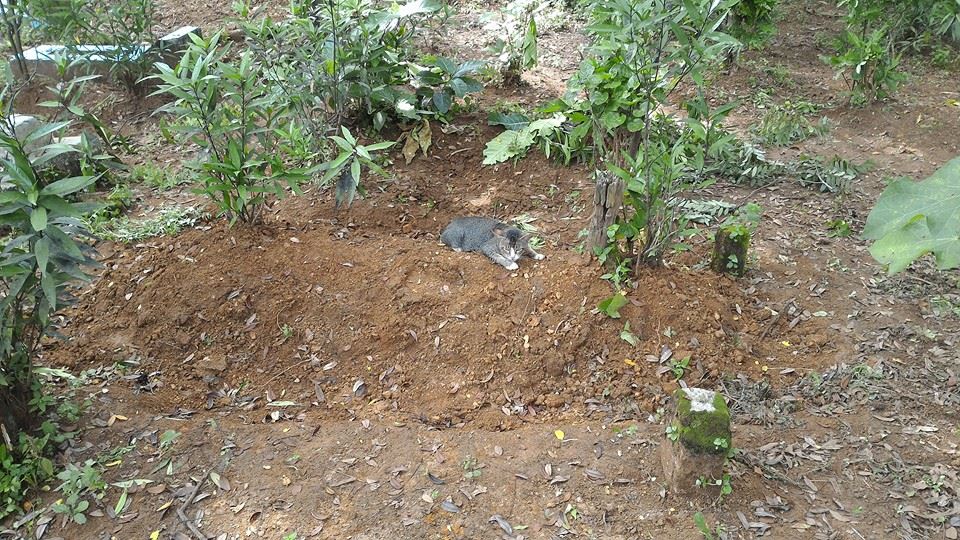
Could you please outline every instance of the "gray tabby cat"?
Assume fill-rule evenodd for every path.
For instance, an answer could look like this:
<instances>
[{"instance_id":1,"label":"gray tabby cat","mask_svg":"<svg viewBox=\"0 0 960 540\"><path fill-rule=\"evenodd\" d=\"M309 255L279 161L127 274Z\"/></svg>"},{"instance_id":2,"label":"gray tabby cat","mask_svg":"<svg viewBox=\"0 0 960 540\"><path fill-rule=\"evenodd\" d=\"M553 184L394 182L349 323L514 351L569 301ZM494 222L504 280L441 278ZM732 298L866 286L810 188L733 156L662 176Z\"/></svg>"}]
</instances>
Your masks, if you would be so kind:
<instances>
[{"instance_id":1,"label":"gray tabby cat","mask_svg":"<svg viewBox=\"0 0 960 540\"><path fill-rule=\"evenodd\" d=\"M460 217L453 220L443 231L440 238L442 243L458 251L480 251L497 263L509 270L518 270L517 261L525 254L537 260L545 259L544 255L535 252L529 245L530 235L495 219L483 217Z\"/></svg>"}]
</instances>

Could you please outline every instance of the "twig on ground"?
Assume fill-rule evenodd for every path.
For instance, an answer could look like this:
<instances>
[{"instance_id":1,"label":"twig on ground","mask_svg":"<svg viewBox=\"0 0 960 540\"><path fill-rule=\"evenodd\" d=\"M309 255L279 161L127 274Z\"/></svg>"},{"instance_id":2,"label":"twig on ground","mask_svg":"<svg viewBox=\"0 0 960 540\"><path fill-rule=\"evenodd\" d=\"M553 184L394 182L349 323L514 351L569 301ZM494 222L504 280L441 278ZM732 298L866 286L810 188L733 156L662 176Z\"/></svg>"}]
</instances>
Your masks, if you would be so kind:
<instances>
[{"instance_id":1,"label":"twig on ground","mask_svg":"<svg viewBox=\"0 0 960 540\"><path fill-rule=\"evenodd\" d=\"M189 519L185 512L188 507L192 503L209 474L208 470L197 482L197 484L192 491L187 497L184 502L177 510L177 514L180 520L191 532L199 540L208 540L208 536L201 532L193 520Z\"/></svg>"}]
</instances>

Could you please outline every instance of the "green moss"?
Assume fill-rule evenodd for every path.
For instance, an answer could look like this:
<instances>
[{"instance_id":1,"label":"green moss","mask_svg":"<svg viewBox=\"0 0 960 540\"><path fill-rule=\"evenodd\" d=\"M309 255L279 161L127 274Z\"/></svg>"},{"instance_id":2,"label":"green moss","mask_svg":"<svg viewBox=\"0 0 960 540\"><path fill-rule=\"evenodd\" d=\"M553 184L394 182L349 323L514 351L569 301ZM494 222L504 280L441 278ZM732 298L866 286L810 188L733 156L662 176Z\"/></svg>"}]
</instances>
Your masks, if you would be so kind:
<instances>
[{"instance_id":1,"label":"green moss","mask_svg":"<svg viewBox=\"0 0 960 540\"><path fill-rule=\"evenodd\" d=\"M746 263L751 237L749 228L742 224L734 224L720 228L716 235L711 267L715 272L742 276L746 269Z\"/></svg>"},{"instance_id":2,"label":"green moss","mask_svg":"<svg viewBox=\"0 0 960 540\"><path fill-rule=\"evenodd\" d=\"M692 403L685 389L679 389L675 395L677 402L677 420L679 436L679 441L689 450L696 453L723 454L727 452L731 446L730 414L723 396L716 392L712 401L713 411L693 410Z\"/></svg>"}]
</instances>

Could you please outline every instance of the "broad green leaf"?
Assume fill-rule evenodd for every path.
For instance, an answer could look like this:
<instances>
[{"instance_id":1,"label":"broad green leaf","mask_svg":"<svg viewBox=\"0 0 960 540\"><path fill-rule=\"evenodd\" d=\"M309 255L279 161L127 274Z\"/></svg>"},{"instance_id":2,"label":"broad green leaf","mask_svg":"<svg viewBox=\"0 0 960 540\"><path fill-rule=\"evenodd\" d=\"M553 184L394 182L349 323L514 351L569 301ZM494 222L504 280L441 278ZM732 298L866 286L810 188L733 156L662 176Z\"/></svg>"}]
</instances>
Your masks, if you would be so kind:
<instances>
[{"instance_id":1,"label":"broad green leaf","mask_svg":"<svg viewBox=\"0 0 960 540\"><path fill-rule=\"evenodd\" d=\"M454 74L454 78L459 78L476 74L485 64L485 62L478 60L468 60L461 64Z\"/></svg>"},{"instance_id":2,"label":"broad green leaf","mask_svg":"<svg viewBox=\"0 0 960 540\"><path fill-rule=\"evenodd\" d=\"M438 67L444 72L451 75L457 72L457 67L455 63L451 60L445 57L440 57L436 59L435 64Z\"/></svg>"},{"instance_id":3,"label":"broad green leaf","mask_svg":"<svg viewBox=\"0 0 960 540\"><path fill-rule=\"evenodd\" d=\"M501 163L514 158L522 157L533 144L534 140L534 135L527 129L516 131L505 131L487 143L483 153L484 156L483 165L491 165Z\"/></svg>"},{"instance_id":4,"label":"broad green leaf","mask_svg":"<svg viewBox=\"0 0 960 540\"><path fill-rule=\"evenodd\" d=\"M26 137L24 144L27 145L35 141L41 140L46 136L66 128L72 122L68 121L62 121L64 122L59 122L47 124L32 132Z\"/></svg>"},{"instance_id":5,"label":"broad green leaf","mask_svg":"<svg viewBox=\"0 0 960 540\"><path fill-rule=\"evenodd\" d=\"M452 102L451 97L444 91L439 91L434 94L433 99L434 105L437 111L442 114L446 114L450 109Z\"/></svg>"},{"instance_id":6,"label":"broad green leaf","mask_svg":"<svg viewBox=\"0 0 960 540\"><path fill-rule=\"evenodd\" d=\"M56 285L53 276L48 273L44 273L41 278L41 288L46 298L46 300L50 307L50 311L54 311L56 308Z\"/></svg>"},{"instance_id":7,"label":"broad green leaf","mask_svg":"<svg viewBox=\"0 0 960 540\"><path fill-rule=\"evenodd\" d=\"M519 113L509 113L491 112L488 116L488 125L499 125L504 127L509 130L519 130L525 128L530 122L528 117Z\"/></svg>"},{"instance_id":8,"label":"broad green leaf","mask_svg":"<svg viewBox=\"0 0 960 540\"><path fill-rule=\"evenodd\" d=\"M392 147L397 141L384 141L381 142L365 146L366 150L371 152L386 149Z\"/></svg>"},{"instance_id":9,"label":"broad green leaf","mask_svg":"<svg viewBox=\"0 0 960 540\"><path fill-rule=\"evenodd\" d=\"M554 129L560 127L565 120L565 116L559 113L557 113L551 117L534 121L530 123L528 130L535 135L544 136L550 133Z\"/></svg>"},{"instance_id":10,"label":"broad green leaf","mask_svg":"<svg viewBox=\"0 0 960 540\"><path fill-rule=\"evenodd\" d=\"M57 196L62 196L74 193L83 189L92 184L96 181L96 177L92 176L79 176L75 177L62 179L45 186L41 191L39 195L44 196L50 195Z\"/></svg>"},{"instance_id":11,"label":"broad green leaf","mask_svg":"<svg viewBox=\"0 0 960 540\"><path fill-rule=\"evenodd\" d=\"M30 219L31 225L35 231L40 232L47 228L47 210L41 206L33 209L30 215Z\"/></svg>"},{"instance_id":12,"label":"broad green leaf","mask_svg":"<svg viewBox=\"0 0 960 540\"><path fill-rule=\"evenodd\" d=\"M356 145L356 140L350 132L344 125L341 128L344 138L349 144L352 147Z\"/></svg>"},{"instance_id":13,"label":"broad green leaf","mask_svg":"<svg viewBox=\"0 0 960 540\"><path fill-rule=\"evenodd\" d=\"M350 153L344 152L328 164L327 171L321 179L321 183L324 184L330 180L334 176L339 173L342 166L353 155Z\"/></svg>"},{"instance_id":14,"label":"broad green leaf","mask_svg":"<svg viewBox=\"0 0 960 540\"><path fill-rule=\"evenodd\" d=\"M621 317L619 310L628 304L628 301L626 297L622 292L619 292L614 295L601 301L598 305L599 310L612 318L617 319Z\"/></svg>"},{"instance_id":15,"label":"broad green leaf","mask_svg":"<svg viewBox=\"0 0 960 540\"><path fill-rule=\"evenodd\" d=\"M34 245L34 251L39 269L41 273L46 273L50 255L50 241L48 237L41 237Z\"/></svg>"},{"instance_id":16,"label":"broad green leaf","mask_svg":"<svg viewBox=\"0 0 960 540\"><path fill-rule=\"evenodd\" d=\"M483 85L478 81L470 77L454 78L450 84L456 95L461 98L471 93L478 93L483 91Z\"/></svg>"},{"instance_id":17,"label":"broad green leaf","mask_svg":"<svg viewBox=\"0 0 960 540\"><path fill-rule=\"evenodd\" d=\"M933 253L940 269L960 268L960 157L956 157L924 181L917 182L907 179L896 180L884 191L868 217L863 233L864 238L875 241L870 250L871 256L888 267L890 274L905 270L912 262L928 253Z\"/></svg>"}]
</instances>

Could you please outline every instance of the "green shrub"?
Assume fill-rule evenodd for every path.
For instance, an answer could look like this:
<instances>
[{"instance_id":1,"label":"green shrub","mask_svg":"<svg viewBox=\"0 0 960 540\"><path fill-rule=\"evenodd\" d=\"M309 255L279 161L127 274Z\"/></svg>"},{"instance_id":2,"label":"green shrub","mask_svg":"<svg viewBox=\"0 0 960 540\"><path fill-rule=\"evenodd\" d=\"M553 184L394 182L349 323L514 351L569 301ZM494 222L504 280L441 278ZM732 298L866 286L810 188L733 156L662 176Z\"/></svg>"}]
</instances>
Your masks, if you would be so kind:
<instances>
[{"instance_id":1,"label":"green shrub","mask_svg":"<svg viewBox=\"0 0 960 540\"><path fill-rule=\"evenodd\" d=\"M860 104L885 99L893 95L905 77L898 70L900 59L886 28L881 27L868 31L857 32L846 29L839 40L839 53L826 59L836 71L837 77L842 77L847 83L851 92L851 103Z\"/></svg>"},{"instance_id":2,"label":"green shrub","mask_svg":"<svg viewBox=\"0 0 960 540\"><path fill-rule=\"evenodd\" d=\"M772 36L776 31L775 18L778 0L741 0L731 9L732 23L730 27L730 34L743 42L750 47L755 47L759 46Z\"/></svg>"},{"instance_id":3,"label":"green shrub","mask_svg":"<svg viewBox=\"0 0 960 540\"><path fill-rule=\"evenodd\" d=\"M520 83L522 72L536 67L538 60L538 52L537 48L538 32L535 16L540 9L546 6L546 2L541 3L535 0L513 0L495 12L486 13L481 19L486 22L485 28L494 31L498 36L490 50L497 55L497 68L506 84L515 85Z\"/></svg>"},{"instance_id":4,"label":"green shrub","mask_svg":"<svg viewBox=\"0 0 960 540\"><path fill-rule=\"evenodd\" d=\"M66 128L66 123L44 125L22 141L0 133L0 147L7 155L0 160L8 187L0 191L0 229L10 235L0 256L0 407L0 423L3 427L4 439L0 448L0 518L16 509L16 505L26 496L26 488L35 486L53 473L53 468L47 456L62 436L54 423L44 420L52 400L45 392L41 374L49 371L34 365L44 339L53 333L52 315L72 300L69 290L70 285L89 279L83 268L94 265L90 248L80 239L88 234L80 218L94 207L73 202L73 196L97 181L93 176L62 178L45 184L37 168L66 151L64 147L48 146L40 150L40 156L32 159L23 148L39 141L44 135ZM8 123L3 133L13 133Z\"/></svg>"},{"instance_id":5,"label":"green shrub","mask_svg":"<svg viewBox=\"0 0 960 540\"><path fill-rule=\"evenodd\" d=\"M762 144L778 146L786 146L813 137L826 135L830 128L830 123L826 117L822 117L816 125L807 119L806 115L816 111L817 107L807 103L793 103L788 101L780 105L774 106L766 111L759 125L753 130Z\"/></svg>"},{"instance_id":6,"label":"green shrub","mask_svg":"<svg viewBox=\"0 0 960 540\"><path fill-rule=\"evenodd\" d=\"M325 135L336 134L345 120L354 119L379 131L390 119L417 123L424 114L429 116L432 112L422 110L409 86L420 71L414 64L416 53L413 44L420 28L446 12L438 0L411 0L394 10L366 0L349 0L334 2L298 0L292 4L291 19L280 22L268 18L244 21L243 25L254 56L263 67L261 74L269 84L281 88L289 101L288 106L296 110L300 121L317 140L325 140ZM249 15L241 8L241 16Z\"/></svg>"},{"instance_id":7,"label":"green shrub","mask_svg":"<svg viewBox=\"0 0 960 540\"><path fill-rule=\"evenodd\" d=\"M608 227L608 223L594 222L590 233L592 249L600 250L595 241L602 233L638 264L659 266L666 251L677 246L676 241L687 233L684 214L677 209L678 195L701 184L700 174L709 156L717 156L726 139L716 139L715 121L704 96L704 70L738 46L736 40L718 30L733 3L702 0L678 3L661 0L613 0L592 2L592 23L588 29L593 40L593 55L582 67L577 79L586 96L588 116L591 120L596 158L601 161L597 177L607 176L606 194L624 187L623 202L624 210L609 231L596 230ZM696 95L688 108L693 112L684 129L662 110L682 80L691 80ZM619 208L618 200L610 200L606 208L613 212Z\"/></svg>"},{"instance_id":8,"label":"green shrub","mask_svg":"<svg viewBox=\"0 0 960 540\"><path fill-rule=\"evenodd\" d=\"M898 71L900 54L906 49L933 51L935 60L944 61L943 51L948 50L947 44L960 45L960 3L956 0L919 0L908 2L893 0L840 0L838 4L847 9L846 28L837 41L837 54L824 59L836 69L838 77L845 77L852 91L852 101L860 103L883 99L893 94L904 78Z\"/></svg>"},{"instance_id":9,"label":"green shrub","mask_svg":"<svg viewBox=\"0 0 960 540\"><path fill-rule=\"evenodd\" d=\"M146 46L152 45L155 39L153 33L155 6L154 0L30 0L29 7L31 16L40 23L42 28L49 38L65 44L68 48L73 47L76 54L80 54L76 45L104 45L112 47L111 52L105 49L96 54L106 55L112 63L110 75L128 89L139 93L143 89L139 83L142 78L149 74L154 58L146 52Z\"/></svg>"},{"instance_id":10,"label":"green shrub","mask_svg":"<svg viewBox=\"0 0 960 540\"><path fill-rule=\"evenodd\" d=\"M156 93L168 94L176 99L161 109L176 116L180 121L176 127L210 154L198 171L202 192L215 202L220 210L232 222L254 223L258 221L269 194L281 198L287 189L298 192L300 183L307 178L305 170L288 166L280 150L281 140L278 134L292 119L279 87L262 83L262 66L254 62L253 54L246 50L234 61L225 60L230 46L220 46L218 34L207 40L191 34L192 42L180 63L174 69L158 62L160 84Z\"/></svg>"}]
</instances>

